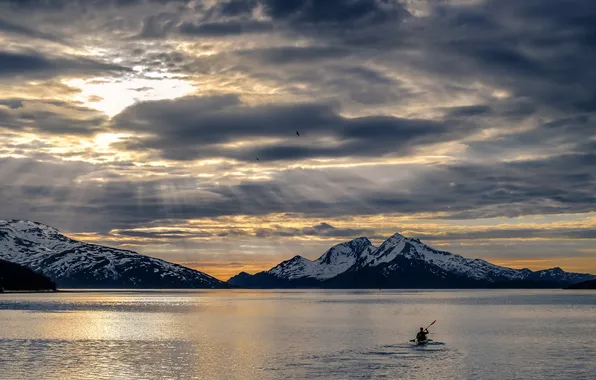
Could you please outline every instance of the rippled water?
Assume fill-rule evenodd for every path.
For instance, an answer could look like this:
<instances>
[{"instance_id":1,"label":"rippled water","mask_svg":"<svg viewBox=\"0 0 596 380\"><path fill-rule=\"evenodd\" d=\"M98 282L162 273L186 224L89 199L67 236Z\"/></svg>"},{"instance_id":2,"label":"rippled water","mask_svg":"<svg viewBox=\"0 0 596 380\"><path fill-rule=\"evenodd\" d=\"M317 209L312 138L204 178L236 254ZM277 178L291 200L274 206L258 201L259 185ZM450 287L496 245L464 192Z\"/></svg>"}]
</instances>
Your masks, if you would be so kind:
<instances>
[{"instance_id":1,"label":"rippled water","mask_svg":"<svg viewBox=\"0 0 596 380\"><path fill-rule=\"evenodd\" d=\"M420 379L596 379L596 292L542 291L237 291L156 292L69 292L54 294L0 294L0 379L331 379L368 378ZM434 343L427 346L416 346L409 343L418 328L438 319L431 330Z\"/></svg>"}]
</instances>

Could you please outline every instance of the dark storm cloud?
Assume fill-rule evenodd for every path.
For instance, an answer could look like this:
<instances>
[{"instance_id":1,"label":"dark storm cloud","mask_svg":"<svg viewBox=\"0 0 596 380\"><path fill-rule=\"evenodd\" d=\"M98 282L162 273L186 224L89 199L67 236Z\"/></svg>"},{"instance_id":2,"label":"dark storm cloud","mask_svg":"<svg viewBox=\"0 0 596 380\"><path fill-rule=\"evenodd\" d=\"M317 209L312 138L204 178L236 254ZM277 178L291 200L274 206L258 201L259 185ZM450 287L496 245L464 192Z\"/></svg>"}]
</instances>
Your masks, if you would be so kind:
<instances>
[{"instance_id":1,"label":"dark storm cloud","mask_svg":"<svg viewBox=\"0 0 596 380\"><path fill-rule=\"evenodd\" d=\"M342 117L332 106L325 104L305 104L246 106L233 96L217 97L189 97L171 101L150 102L133 106L115 118L114 129L120 131L132 131L153 136L144 138L134 136L118 146L134 150L154 149L160 151L164 157L180 160L188 160L210 157L228 157L251 162L258 156L268 160L292 160L308 158L370 156L390 154L403 154L421 146L454 140L470 132L474 127L463 123L451 125L429 120L407 119L385 116L375 116L352 118ZM268 146L253 146L246 148L227 148L215 145L245 139L281 137L285 141ZM323 137L335 138L338 142L329 146L321 142ZM296 129L304 133L300 139L295 136Z\"/></svg>"},{"instance_id":2,"label":"dark storm cloud","mask_svg":"<svg viewBox=\"0 0 596 380\"><path fill-rule=\"evenodd\" d=\"M78 57L53 57L45 56L32 52L16 52L0 51L0 79L4 77L11 77L24 75L32 77L43 77L63 75L108 73L109 72L121 72L130 71L127 68L117 65L101 63L90 59Z\"/></svg>"}]
</instances>

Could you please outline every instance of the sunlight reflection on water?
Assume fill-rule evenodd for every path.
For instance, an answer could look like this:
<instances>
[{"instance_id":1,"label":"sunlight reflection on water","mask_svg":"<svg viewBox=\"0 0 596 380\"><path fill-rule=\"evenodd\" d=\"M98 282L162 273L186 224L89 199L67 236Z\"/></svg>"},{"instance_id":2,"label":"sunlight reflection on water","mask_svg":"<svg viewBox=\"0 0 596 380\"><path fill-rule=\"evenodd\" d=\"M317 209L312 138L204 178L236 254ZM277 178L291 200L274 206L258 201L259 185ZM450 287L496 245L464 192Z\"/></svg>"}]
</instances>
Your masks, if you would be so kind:
<instances>
[{"instance_id":1,"label":"sunlight reflection on water","mask_svg":"<svg viewBox=\"0 0 596 380\"><path fill-rule=\"evenodd\" d=\"M152 292L86 292L47 294L3 294L0 298L0 378L5 379L294 379L396 378L419 379L525 379L560 378L591 379L596 370L596 333L585 334L596 329L596 293L544 291L455 291L448 292L350 291L240 291ZM435 343L422 347L407 343L416 329L434 319L439 320L432 330Z\"/></svg>"}]
</instances>

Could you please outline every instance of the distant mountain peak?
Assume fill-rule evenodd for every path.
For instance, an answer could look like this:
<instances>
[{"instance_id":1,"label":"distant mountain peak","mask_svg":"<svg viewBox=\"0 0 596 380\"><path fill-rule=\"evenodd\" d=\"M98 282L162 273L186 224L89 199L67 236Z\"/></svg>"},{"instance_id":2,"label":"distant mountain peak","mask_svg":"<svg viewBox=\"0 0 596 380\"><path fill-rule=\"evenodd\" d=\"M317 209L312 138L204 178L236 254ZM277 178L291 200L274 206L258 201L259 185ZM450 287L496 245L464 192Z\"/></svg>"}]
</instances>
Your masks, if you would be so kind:
<instances>
[{"instance_id":1,"label":"distant mountain peak","mask_svg":"<svg viewBox=\"0 0 596 380\"><path fill-rule=\"evenodd\" d=\"M337 244L332 247L316 260L312 261L308 259L298 255L289 260L285 260L265 273L273 276L277 278L304 279L316 279L321 280L331 278L348 269L354 265L363 255L367 255L375 249L369 239L364 236L359 238Z\"/></svg>"},{"instance_id":2,"label":"distant mountain peak","mask_svg":"<svg viewBox=\"0 0 596 380\"><path fill-rule=\"evenodd\" d=\"M390 237L385 240L388 241L398 241L404 239L408 238L407 237L399 233L395 233L390 236Z\"/></svg>"},{"instance_id":3,"label":"distant mountain peak","mask_svg":"<svg viewBox=\"0 0 596 380\"><path fill-rule=\"evenodd\" d=\"M0 220L0 228L9 229L16 232L25 232L33 230L37 230L41 232L48 232L54 234L60 233L60 231L55 228L42 223L37 222L28 220L20 220L13 219L9 220Z\"/></svg>"},{"instance_id":4,"label":"distant mountain peak","mask_svg":"<svg viewBox=\"0 0 596 380\"><path fill-rule=\"evenodd\" d=\"M323 265L334 265L343 268L352 266L364 255L366 255L373 251L374 247L368 238L364 237L360 237L346 242L339 243L332 247L314 262Z\"/></svg>"},{"instance_id":5,"label":"distant mountain peak","mask_svg":"<svg viewBox=\"0 0 596 380\"><path fill-rule=\"evenodd\" d=\"M284 261L284 263L289 262L294 262L311 261L306 258L302 256L298 255L295 255L295 256L288 260Z\"/></svg>"},{"instance_id":6,"label":"distant mountain peak","mask_svg":"<svg viewBox=\"0 0 596 380\"><path fill-rule=\"evenodd\" d=\"M370 240L366 237L358 237L349 242L347 242L348 244L352 242L361 243L365 243L363 244L369 243L367 244L372 244ZM347 243L342 243L345 244Z\"/></svg>"}]
</instances>

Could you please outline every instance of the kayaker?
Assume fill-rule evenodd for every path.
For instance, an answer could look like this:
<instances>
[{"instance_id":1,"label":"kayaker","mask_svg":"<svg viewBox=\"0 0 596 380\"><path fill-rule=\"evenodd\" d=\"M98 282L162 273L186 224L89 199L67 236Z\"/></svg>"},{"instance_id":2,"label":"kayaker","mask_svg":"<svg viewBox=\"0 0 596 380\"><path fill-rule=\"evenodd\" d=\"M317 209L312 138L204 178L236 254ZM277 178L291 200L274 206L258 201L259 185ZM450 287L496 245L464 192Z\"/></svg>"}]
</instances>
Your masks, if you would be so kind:
<instances>
[{"instance_id":1,"label":"kayaker","mask_svg":"<svg viewBox=\"0 0 596 380\"><path fill-rule=\"evenodd\" d=\"M425 328L421 327L419 332L417 333L416 338L417 341L426 341L427 339L427 334L429 334L429 333L428 329L423 329Z\"/></svg>"}]
</instances>

